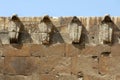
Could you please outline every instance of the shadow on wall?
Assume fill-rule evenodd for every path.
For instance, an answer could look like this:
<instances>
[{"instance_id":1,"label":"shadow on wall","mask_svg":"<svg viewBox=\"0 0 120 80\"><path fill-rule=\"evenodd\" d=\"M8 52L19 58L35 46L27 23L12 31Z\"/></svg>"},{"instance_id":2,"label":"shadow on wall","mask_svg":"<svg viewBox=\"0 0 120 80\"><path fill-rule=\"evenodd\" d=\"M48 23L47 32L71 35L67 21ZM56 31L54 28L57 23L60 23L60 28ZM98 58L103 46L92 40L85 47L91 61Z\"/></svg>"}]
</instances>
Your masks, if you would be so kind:
<instances>
[{"instance_id":1,"label":"shadow on wall","mask_svg":"<svg viewBox=\"0 0 120 80\"><path fill-rule=\"evenodd\" d=\"M61 35L58 29L57 30L57 26L56 28L55 26L52 22L48 16L45 20L45 21L48 25L48 27L50 23L53 27L50 38L50 46L51 44L60 43L64 43L64 40Z\"/></svg>"},{"instance_id":2,"label":"shadow on wall","mask_svg":"<svg viewBox=\"0 0 120 80\"><path fill-rule=\"evenodd\" d=\"M18 27L19 27L18 38L18 40L16 41L10 41L10 44L14 47L20 49L21 49L23 45L23 41L25 44L25 42L29 42L30 44L32 41L31 37L27 30L25 30L25 28L23 24L20 20L18 16L17 15L13 15L11 19L10 20L14 22L17 28ZM27 41L26 40L27 38Z\"/></svg>"}]
</instances>

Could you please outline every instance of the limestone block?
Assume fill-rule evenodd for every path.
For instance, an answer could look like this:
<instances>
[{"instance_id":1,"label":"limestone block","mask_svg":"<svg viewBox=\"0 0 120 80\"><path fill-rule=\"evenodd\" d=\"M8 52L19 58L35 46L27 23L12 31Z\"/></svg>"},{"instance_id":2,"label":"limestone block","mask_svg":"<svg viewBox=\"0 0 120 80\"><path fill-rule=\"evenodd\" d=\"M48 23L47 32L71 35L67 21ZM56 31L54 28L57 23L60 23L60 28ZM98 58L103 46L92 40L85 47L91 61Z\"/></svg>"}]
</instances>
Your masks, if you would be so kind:
<instances>
[{"instance_id":1,"label":"limestone block","mask_svg":"<svg viewBox=\"0 0 120 80\"><path fill-rule=\"evenodd\" d=\"M40 58L40 73L43 74L54 74L67 73L71 73L71 58L63 57L56 56L52 56L50 57L44 57Z\"/></svg>"},{"instance_id":2,"label":"limestone block","mask_svg":"<svg viewBox=\"0 0 120 80\"><path fill-rule=\"evenodd\" d=\"M3 30L5 27L5 17L0 17L0 30Z\"/></svg>"},{"instance_id":3,"label":"limestone block","mask_svg":"<svg viewBox=\"0 0 120 80\"><path fill-rule=\"evenodd\" d=\"M4 72L3 73L4 69L4 57L0 57L0 74L3 74Z\"/></svg>"},{"instance_id":4,"label":"limestone block","mask_svg":"<svg viewBox=\"0 0 120 80\"><path fill-rule=\"evenodd\" d=\"M59 76L59 80L84 80L82 79L77 78L77 76L76 75L66 74L62 74Z\"/></svg>"},{"instance_id":5,"label":"limestone block","mask_svg":"<svg viewBox=\"0 0 120 80\"><path fill-rule=\"evenodd\" d=\"M69 57L73 57L79 55L80 54L82 50L80 48L82 47L79 45L66 44L65 48L66 52L65 56Z\"/></svg>"},{"instance_id":6,"label":"limestone block","mask_svg":"<svg viewBox=\"0 0 120 80\"><path fill-rule=\"evenodd\" d=\"M65 54L65 44L55 44L50 46L38 45L31 45L30 54L33 56L47 56L45 57L50 56L64 56Z\"/></svg>"},{"instance_id":7,"label":"limestone block","mask_svg":"<svg viewBox=\"0 0 120 80\"><path fill-rule=\"evenodd\" d=\"M86 46L85 49L82 49L81 54L84 55L89 56L87 55L92 56L98 56L103 52L111 52L111 47L107 45L98 45L94 46Z\"/></svg>"},{"instance_id":8,"label":"limestone block","mask_svg":"<svg viewBox=\"0 0 120 80\"><path fill-rule=\"evenodd\" d=\"M2 74L0 74L0 80L5 80L5 76Z\"/></svg>"},{"instance_id":9,"label":"limestone block","mask_svg":"<svg viewBox=\"0 0 120 80\"><path fill-rule=\"evenodd\" d=\"M115 75L119 75L120 71L120 56L114 56L110 58L108 65L109 70L109 74Z\"/></svg>"},{"instance_id":10,"label":"limestone block","mask_svg":"<svg viewBox=\"0 0 120 80\"><path fill-rule=\"evenodd\" d=\"M34 44L41 44L40 37L41 37L40 33L32 33L31 36L33 43Z\"/></svg>"},{"instance_id":11,"label":"limestone block","mask_svg":"<svg viewBox=\"0 0 120 80\"><path fill-rule=\"evenodd\" d=\"M22 75L5 75L5 80L41 80L40 77L41 77L40 74L33 74L28 76ZM1 80L1 79L0 78L0 80Z\"/></svg>"},{"instance_id":12,"label":"limestone block","mask_svg":"<svg viewBox=\"0 0 120 80\"><path fill-rule=\"evenodd\" d=\"M84 80L111 80L113 79L108 79L105 77L104 77L97 75L85 75L84 78Z\"/></svg>"},{"instance_id":13,"label":"limestone block","mask_svg":"<svg viewBox=\"0 0 120 80\"><path fill-rule=\"evenodd\" d=\"M102 52L99 58L99 74L104 75L108 74L110 70L109 67L110 56L110 52Z\"/></svg>"},{"instance_id":14,"label":"limestone block","mask_svg":"<svg viewBox=\"0 0 120 80\"><path fill-rule=\"evenodd\" d=\"M5 79L3 80L26 80L25 77L26 76L18 75L11 75L13 76L9 75L5 75Z\"/></svg>"},{"instance_id":15,"label":"limestone block","mask_svg":"<svg viewBox=\"0 0 120 80\"><path fill-rule=\"evenodd\" d=\"M120 48L119 50L120 46L119 44L117 44L111 47L111 54L113 57L118 56L120 56Z\"/></svg>"},{"instance_id":16,"label":"limestone block","mask_svg":"<svg viewBox=\"0 0 120 80\"><path fill-rule=\"evenodd\" d=\"M37 58L29 57L5 57L4 73L6 74L17 75L15 74L20 75L30 75L35 72L38 71L39 71L37 67L40 67L38 65L39 63L37 62L39 62Z\"/></svg>"},{"instance_id":17,"label":"limestone block","mask_svg":"<svg viewBox=\"0 0 120 80\"><path fill-rule=\"evenodd\" d=\"M24 56L25 57L30 56L30 45L28 44L21 45L19 44L13 44L11 45L4 45L3 48L3 54L4 52L3 56L8 57L23 57Z\"/></svg>"},{"instance_id":18,"label":"limestone block","mask_svg":"<svg viewBox=\"0 0 120 80\"><path fill-rule=\"evenodd\" d=\"M115 80L120 80L120 75L117 75Z\"/></svg>"},{"instance_id":19,"label":"limestone block","mask_svg":"<svg viewBox=\"0 0 120 80\"><path fill-rule=\"evenodd\" d=\"M8 33L9 32L1 32L0 35L0 40L1 44L10 44Z\"/></svg>"},{"instance_id":20,"label":"limestone block","mask_svg":"<svg viewBox=\"0 0 120 80\"><path fill-rule=\"evenodd\" d=\"M60 74L58 75L66 73L67 74L71 74L72 63L71 62L71 57L62 57L61 60L58 61L57 65L54 66L54 70L51 72L54 74Z\"/></svg>"},{"instance_id":21,"label":"limestone block","mask_svg":"<svg viewBox=\"0 0 120 80\"><path fill-rule=\"evenodd\" d=\"M58 76L57 78L56 75L46 74L42 74L41 73L40 78L39 80L59 80Z\"/></svg>"},{"instance_id":22,"label":"limestone block","mask_svg":"<svg viewBox=\"0 0 120 80\"><path fill-rule=\"evenodd\" d=\"M81 56L83 55L76 57L72 57L72 67L71 72L76 75L80 72L82 72L84 74L98 74L98 59L93 58L89 56Z\"/></svg>"},{"instance_id":23,"label":"limestone block","mask_svg":"<svg viewBox=\"0 0 120 80\"><path fill-rule=\"evenodd\" d=\"M38 25L40 33L50 33L52 30L52 26L53 28L52 24L48 24L50 25L46 24L48 23L42 22Z\"/></svg>"}]
</instances>

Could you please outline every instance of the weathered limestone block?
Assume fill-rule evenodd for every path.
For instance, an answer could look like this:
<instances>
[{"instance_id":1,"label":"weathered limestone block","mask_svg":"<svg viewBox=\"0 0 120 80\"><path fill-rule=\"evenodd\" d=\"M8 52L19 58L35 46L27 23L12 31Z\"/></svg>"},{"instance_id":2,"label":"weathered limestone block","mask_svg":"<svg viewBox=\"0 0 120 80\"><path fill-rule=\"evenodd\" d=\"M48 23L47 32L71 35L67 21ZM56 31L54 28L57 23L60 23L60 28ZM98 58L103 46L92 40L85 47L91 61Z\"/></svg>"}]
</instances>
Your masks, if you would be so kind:
<instances>
[{"instance_id":1,"label":"weathered limestone block","mask_svg":"<svg viewBox=\"0 0 120 80\"><path fill-rule=\"evenodd\" d=\"M104 77L97 75L93 75L89 74L91 75L86 75L84 76L84 80L111 80L113 79L108 79L105 77Z\"/></svg>"},{"instance_id":2,"label":"weathered limestone block","mask_svg":"<svg viewBox=\"0 0 120 80\"><path fill-rule=\"evenodd\" d=\"M4 69L4 57L0 57L0 74L3 74L4 72L3 73Z\"/></svg>"},{"instance_id":3,"label":"weathered limestone block","mask_svg":"<svg viewBox=\"0 0 120 80\"><path fill-rule=\"evenodd\" d=\"M52 56L50 57L41 57L40 60L40 74L54 74L55 75L56 74L69 73L70 75L71 71L71 58L66 57Z\"/></svg>"},{"instance_id":4,"label":"weathered limestone block","mask_svg":"<svg viewBox=\"0 0 120 80\"><path fill-rule=\"evenodd\" d=\"M99 70L98 68L99 71L100 76L101 75L105 75L109 73L110 69L109 67L110 57L110 52L102 52L99 58L99 63L98 61L99 65Z\"/></svg>"},{"instance_id":5,"label":"weathered limestone block","mask_svg":"<svg viewBox=\"0 0 120 80\"><path fill-rule=\"evenodd\" d=\"M3 80L26 80L25 77L26 76L18 75L11 75L13 76L9 75L5 75L4 77L6 78Z\"/></svg>"},{"instance_id":6,"label":"weathered limestone block","mask_svg":"<svg viewBox=\"0 0 120 80\"><path fill-rule=\"evenodd\" d=\"M76 75L66 74L62 74L59 76L59 80L85 80L83 79L76 78L78 77Z\"/></svg>"},{"instance_id":7,"label":"weathered limestone block","mask_svg":"<svg viewBox=\"0 0 120 80\"><path fill-rule=\"evenodd\" d=\"M99 27L99 43L102 44L107 44L112 43L112 40L113 36L112 38L113 34L113 26L111 24L112 22L110 16L107 15L107 17L106 15L100 26Z\"/></svg>"},{"instance_id":8,"label":"weathered limestone block","mask_svg":"<svg viewBox=\"0 0 120 80\"><path fill-rule=\"evenodd\" d=\"M11 45L4 45L2 51L3 49L3 54L4 52L3 56L8 57L26 57L30 56L30 51L31 45L27 44L20 45L18 44L13 44Z\"/></svg>"},{"instance_id":9,"label":"weathered limestone block","mask_svg":"<svg viewBox=\"0 0 120 80\"><path fill-rule=\"evenodd\" d=\"M99 35L98 37L99 31L98 26L99 25L95 24L91 27L90 26L89 33L90 34L87 34L89 40L88 41L90 46L93 46L91 45L96 46L98 43L99 45Z\"/></svg>"},{"instance_id":10,"label":"weathered limestone block","mask_svg":"<svg viewBox=\"0 0 120 80\"><path fill-rule=\"evenodd\" d=\"M55 44L50 46L38 45L31 45L30 54L33 56L40 56L44 57L45 55L45 57L50 56L64 56L65 54L65 44Z\"/></svg>"},{"instance_id":11,"label":"weathered limestone block","mask_svg":"<svg viewBox=\"0 0 120 80\"><path fill-rule=\"evenodd\" d=\"M0 30L2 30L6 27L4 26L5 24L5 17L0 17Z\"/></svg>"},{"instance_id":12,"label":"weathered limestone block","mask_svg":"<svg viewBox=\"0 0 120 80\"><path fill-rule=\"evenodd\" d=\"M117 45L111 46L111 53L112 57L119 56L120 56L120 45L119 44L115 44Z\"/></svg>"},{"instance_id":13,"label":"weathered limestone block","mask_svg":"<svg viewBox=\"0 0 120 80\"><path fill-rule=\"evenodd\" d=\"M84 48L81 52L82 56L83 55L89 56L87 55L92 56L98 56L103 52L111 52L111 47L107 45L97 45L95 46L86 46L85 49Z\"/></svg>"},{"instance_id":14,"label":"weathered limestone block","mask_svg":"<svg viewBox=\"0 0 120 80\"><path fill-rule=\"evenodd\" d=\"M54 66L54 70L51 72L54 74L58 74L58 75L66 73L66 74L70 74L71 72L72 65L71 61L71 57L62 57L61 60L58 61L57 65Z\"/></svg>"},{"instance_id":15,"label":"weathered limestone block","mask_svg":"<svg viewBox=\"0 0 120 80\"><path fill-rule=\"evenodd\" d=\"M39 65L38 67L39 62L38 64L39 60L39 59L32 57L5 57L4 73L4 74L15 75L30 75L35 72L39 71L38 69Z\"/></svg>"},{"instance_id":16,"label":"weathered limestone block","mask_svg":"<svg viewBox=\"0 0 120 80\"><path fill-rule=\"evenodd\" d=\"M66 52L65 51L65 56L70 57L78 56L81 52L83 50L79 49L82 47L79 45L66 44L65 48Z\"/></svg>"},{"instance_id":17,"label":"weathered limestone block","mask_svg":"<svg viewBox=\"0 0 120 80\"><path fill-rule=\"evenodd\" d=\"M98 59L95 59L90 56L83 56L81 55L77 57L72 57L72 67L71 72L76 75L80 72L82 72L84 74L98 74ZM83 76L84 76L84 75L83 74Z\"/></svg>"},{"instance_id":18,"label":"weathered limestone block","mask_svg":"<svg viewBox=\"0 0 120 80\"><path fill-rule=\"evenodd\" d=\"M117 75L115 80L120 80L120 75Z\"/></svg>"},{"instance_id":19,"label":"weathered limestone block","mask_svg":"<svg viewBox=\"0 0 120 80\"><path fill-rule=\"evenodd\" d=\"M5 80L5 76L2 74L0 74L0 80Z\"/></svg>"},{"instance_id":20,"label":"weathered limestone block","mask_svg":"<svg viewBox=\"0 0 120 80\"><path fill-rule=\"evenodd\" d=\"M77 17L73 17L72 21L71 22L68 26L69 34L72 42L75 43L79 43L81 35L82 29L82 25L78 18Z\"/></svg>"},{"instance_id":21,"label":"weathered limestone block","mask_svg":"<svg viewBox=\"0 0 120 80\"><path fill-rule=\"evenodd\" d=\"M4 75L4 79L3 80L41 80L41 78L40 74L33 74L28 76L24 75ZM0 80L2 80L2 76L1 76Z\"/></svg>"},{"instance_id":22,"label":"weathered limestone block","mask_svg":"<svg viewBox=\"0 0 120 80\"><path fill-rule=\"evenodd\" d=\"M8 33L7 31L3 31L3 29L0 33L0 44L10 44Z\"/></svg>"},{"instance_id":23,"label":"weathered limestone block","mask_svg":"<svg viewBox=\"0 0 120 80\"><path fill-rule=\"evenodd\" d=\"M102 24L100 27L100 35L99 33L100 38L99 41L100 39L100 44L104 44L106 42L111 42L112 40L112 32L113 34L112 28L108 28L110 27L106 24Z\"/></svg>"},{"instance_id":24,"label":"weathered limestone block","mask_svg":"<svg viewBox=\"0 0 120 80\"><path fill-rule=\"evenodd\" d=\"M8 34L9 36L11 44L13 42L18 42L19 33L20 31L21 25L18 19L18 16L17 15L13 15L9 23L8 32L10 33Z\"/></svg>"},{"instance_id":25,"label":"weathered limestone block","mask_svg":"<svg viewBox=\"0 0 120 80\"><path fill-rule=\"evenodd\" d=\"M110 58L108 66L109 68L109 74L115 75L119 75L120 71L120 56L114 56Z\"/></svg>"}]
</instances>

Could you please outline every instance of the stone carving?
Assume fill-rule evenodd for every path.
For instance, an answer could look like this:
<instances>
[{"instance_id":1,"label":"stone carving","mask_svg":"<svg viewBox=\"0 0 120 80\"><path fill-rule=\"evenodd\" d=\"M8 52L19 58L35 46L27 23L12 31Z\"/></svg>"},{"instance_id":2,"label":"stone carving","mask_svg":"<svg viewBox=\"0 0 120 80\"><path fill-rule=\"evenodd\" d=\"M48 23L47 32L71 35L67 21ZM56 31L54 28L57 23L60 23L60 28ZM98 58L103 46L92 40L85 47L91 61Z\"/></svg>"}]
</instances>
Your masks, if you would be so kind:
<instances>
[{"instance_id":1,"label":"stone carving","mask_svg":"<svg viewBox=\"0 0 120 80\"><path fill-rule=\"evenodd\" d=\"M99 40L100 44L108 44L112 42L112 39L113 29L111 24L112 22L109 15L106 15L104 19L100 25L99 28Z\"/></svg>"},{"instance_id":2,"label":"stone carving","mask_svg":"<svg viewBox=\"0 0 120 80\"><path fill-rule=\"evenodd\" d=\"M72 21L71 22L68 26L69 33L70 39L71 39L73 43L79 43L81 35L82 30L82 26L81 23L77 17L73 17Z\"/></svg>"},{"instance_id":3,"label":"stone carving","mask_svg":"<svg viewBox=\"0 0 120 80\"><path fill-rule=\"evenodd\" d=\"M8 33L10 41L10 43L14 43L18 42L18 39L21 25L20 24L18 20L18 19L17 15L13 15L10 20L8 30L9 33Z\"/></svg>"},{"instance_id":4,"label":"stone carving","mask_svg":"<svg viewBox=\"0 0 120 80\"><path fill-rule=\"evenodd\" d=\"M53 28L53 24L51 22L49 18L49 16L44 16L39 25L38 24L40 35L40 39L42 44L49 44L50 43L50 39L52 32Z\"/></svg>"}]
</instances>

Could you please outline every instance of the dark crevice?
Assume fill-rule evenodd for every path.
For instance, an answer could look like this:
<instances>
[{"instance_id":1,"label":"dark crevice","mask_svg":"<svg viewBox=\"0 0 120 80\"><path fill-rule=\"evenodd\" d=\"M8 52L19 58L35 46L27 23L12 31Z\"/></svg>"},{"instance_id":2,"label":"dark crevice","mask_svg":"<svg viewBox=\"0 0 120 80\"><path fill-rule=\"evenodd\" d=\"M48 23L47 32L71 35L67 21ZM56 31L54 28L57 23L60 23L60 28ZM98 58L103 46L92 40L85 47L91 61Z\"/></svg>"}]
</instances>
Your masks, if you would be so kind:
<instances>
[{"instance_id":1,"label":"dark crevice","mask_svg":"<svg viewBox=\"0 0 120 80\"><path fill-rule=\"evenodd\" d=\"M112 53L110 52L102 52L101 54L102 56L106 56L106 57L110 55Z\"/></svg>"},{"instance_id":2,"label":"dark crevice","mask_svg":"<svg viewBox=\"0 0 120 80\"><path fill-rule=\"evenodd\" d=\"M92 56L93 59L97 59L99 57L97 56Z\"/></svg>"},{"instance_id":3,"label":"dark crevice","mask_svg":"<svg viewBox=\"0 0 120 80\"><path fill-rule=\"evenodd\" d=\"M83 79L83 73L82 72L78 72L77 74L77 78Z\"/></svg>"}]
</instances>

